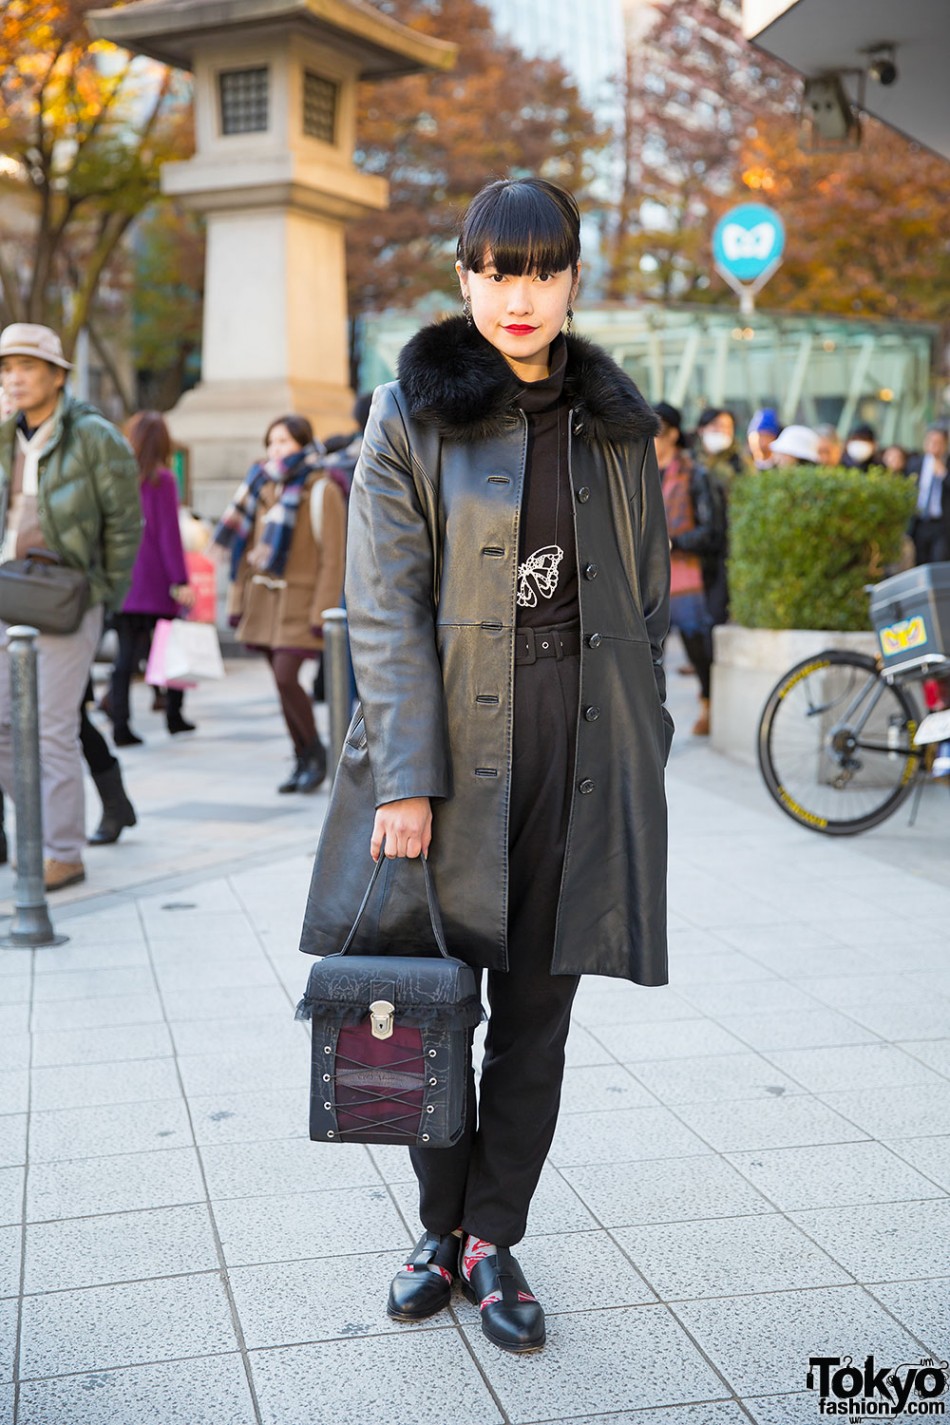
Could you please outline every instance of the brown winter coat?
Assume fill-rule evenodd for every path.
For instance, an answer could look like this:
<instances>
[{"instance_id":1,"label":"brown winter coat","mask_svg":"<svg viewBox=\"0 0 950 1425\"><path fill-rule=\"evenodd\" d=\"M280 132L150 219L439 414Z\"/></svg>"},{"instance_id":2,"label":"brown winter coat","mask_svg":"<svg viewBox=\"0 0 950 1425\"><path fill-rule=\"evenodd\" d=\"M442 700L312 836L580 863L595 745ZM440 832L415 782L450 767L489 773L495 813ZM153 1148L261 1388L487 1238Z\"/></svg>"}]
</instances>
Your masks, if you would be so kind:
<instances>
[{"instance_id":1,"label":"brown winter coat","mask_svg":"<svg viewBox=\"0 0 950 1425\"><path fill-rule=\"evenodd\" d=\"M346 514L344 497L335 482L318 469L309 476L304 486L285 569L281 576L255 572L248 564L247 553L260 542L265 517L279 497L280 486L270 481L261 492L252 533L229 593L229 615L240 616L236 637L251 646L270 649L291 648L317 652L323 648L323 639L312 631L322 626L324 609L340 606L342 596L345 552ZM311 495L318 485L317 500L323 498L322 537L318 543L312 530Z\"/></svg>"}]
</instances>

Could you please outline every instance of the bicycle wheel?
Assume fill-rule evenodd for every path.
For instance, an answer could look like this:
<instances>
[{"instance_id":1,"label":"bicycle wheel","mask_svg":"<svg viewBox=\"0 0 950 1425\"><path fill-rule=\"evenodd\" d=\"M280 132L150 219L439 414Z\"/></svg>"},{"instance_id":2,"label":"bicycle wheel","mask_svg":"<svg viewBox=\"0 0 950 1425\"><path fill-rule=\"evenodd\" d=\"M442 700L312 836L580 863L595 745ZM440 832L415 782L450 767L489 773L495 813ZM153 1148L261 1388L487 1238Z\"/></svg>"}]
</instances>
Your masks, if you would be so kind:
<instances>
[{"instance_id":1,"label":"bicycle wheel","mask_svg":"<svg viewBox=\"0 0 950 1425\"><path fill-rule=\"evenodd\" d=\"M785 813L801 825L829 836L859 833L886 820L909 795L922 753L913 744L919 716L909 692L882 679L871 656L830 649L798 664L785 674L768 697L759 725L758 747L759 766L770 794Z\"/></svg>"}]
</instances>

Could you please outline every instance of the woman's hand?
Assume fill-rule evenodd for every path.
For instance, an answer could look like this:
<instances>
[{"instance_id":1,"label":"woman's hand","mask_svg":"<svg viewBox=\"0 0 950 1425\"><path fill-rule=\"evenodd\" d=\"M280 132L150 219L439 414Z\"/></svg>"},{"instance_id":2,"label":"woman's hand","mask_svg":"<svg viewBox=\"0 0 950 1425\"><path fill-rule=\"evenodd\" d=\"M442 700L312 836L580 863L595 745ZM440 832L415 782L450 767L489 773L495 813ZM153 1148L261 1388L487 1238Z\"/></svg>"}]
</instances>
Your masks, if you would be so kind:
<instances>
[{"instance_id":1,"label":"woman's hand","mask_svg":"<svg viewBox=\"0 0 950 1425\"><path fill-rule=\"evenodd\" d=\"M179 606L189 610L195 605L196 594L194 589L188 583L184 584L172 586L171 591L171 596Z\"/></svg>"},{"instance_id":2,"label":"woman's hand","mask_svg":"<svg viewBox=\"0 0 950 1425\"><path fill-rule=\"evenodd\" d=\"M374 861L378 861L384 840L386 858L405 857L415 858L427 854L431 843L432 817L430 800L426 797L416 797L395 801L381 806L377 809L371 843L371 855Z\"/></svg>"}]
</instances>

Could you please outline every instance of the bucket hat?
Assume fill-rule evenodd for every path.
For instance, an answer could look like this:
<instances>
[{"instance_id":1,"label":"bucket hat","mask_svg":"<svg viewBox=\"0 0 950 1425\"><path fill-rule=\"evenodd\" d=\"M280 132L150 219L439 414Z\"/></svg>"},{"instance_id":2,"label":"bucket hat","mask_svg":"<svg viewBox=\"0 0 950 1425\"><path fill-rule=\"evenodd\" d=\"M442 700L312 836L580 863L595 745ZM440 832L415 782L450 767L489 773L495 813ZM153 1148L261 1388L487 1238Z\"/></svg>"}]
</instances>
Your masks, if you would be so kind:
<instances>
[{"instance_id":1,"label":"bucket hat","mask_svg":"<svg viewBox=\"0 0 950 1425\"><path fill-rule=\"evenodd\" d=\"M44 325L29 323L14 323L7 326L0 334L0 357L16 355L33 357L67 370L73 369L72 364L65 359L60 338L57 333Z\"/></svg>"},{"instance_id":2,"label":"bucket hat","mask_svg":"<svg viewBox=\"0 0 950 1425\"><path fill-rule=\"evenodd\" d=\"M771 447L771 452L788 455L796 459L817 464L819 456L817 434L808 426L792 424L784 428Z\"/></svg>"}]
</instances>

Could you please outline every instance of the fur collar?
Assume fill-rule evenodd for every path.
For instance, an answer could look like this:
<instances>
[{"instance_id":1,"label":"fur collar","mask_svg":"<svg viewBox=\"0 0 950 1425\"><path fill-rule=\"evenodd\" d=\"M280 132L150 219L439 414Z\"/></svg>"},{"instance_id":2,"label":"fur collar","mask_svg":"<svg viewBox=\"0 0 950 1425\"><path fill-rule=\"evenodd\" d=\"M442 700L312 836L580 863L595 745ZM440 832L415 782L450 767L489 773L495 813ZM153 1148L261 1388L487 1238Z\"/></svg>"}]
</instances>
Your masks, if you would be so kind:
<instances>
[{"instance_id":1,"label":"fur collar","mask_svg":"<svg viewBox=\"0 0 950 1425\"><path fill-rule=\"evenodd\" d=\"M462 316L423 327L404 347L398 361L398 377L414 419L437 427L443 437L466 443L499 435L517 414L518 383L504 359ZM651 437L659 427L654 413L633 382L604 351L585 339L567 335L568 358L564 392L574 413L575 432L588 443L620 442Z\"/></svg>"}]
</instances>

